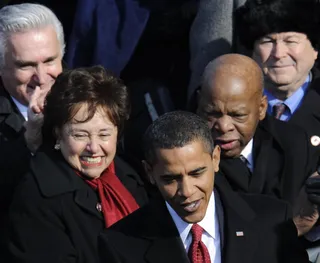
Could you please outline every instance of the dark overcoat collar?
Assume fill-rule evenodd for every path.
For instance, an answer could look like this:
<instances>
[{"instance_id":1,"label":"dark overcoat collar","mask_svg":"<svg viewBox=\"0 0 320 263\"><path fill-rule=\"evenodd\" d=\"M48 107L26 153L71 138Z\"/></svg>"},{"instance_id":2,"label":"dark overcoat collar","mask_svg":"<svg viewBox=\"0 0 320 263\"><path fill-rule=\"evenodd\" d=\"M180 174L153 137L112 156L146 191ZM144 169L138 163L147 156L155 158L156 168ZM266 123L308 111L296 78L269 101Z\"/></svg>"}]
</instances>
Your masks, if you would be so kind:
<instances>
[{"instance_id":1,"label":"dark overcoat collar","mask_svg":"<svg viewBox=\"0 0 320 263\"><path fill-rule=\"evenodd\" d=\"M4 121L5 125L7 125L9 129L15 131L13 132L19 133L23 128L24 119L11 98L8 92L5 90L1 79L0 80L0 121Z\"/></svg>"}]
</instances>

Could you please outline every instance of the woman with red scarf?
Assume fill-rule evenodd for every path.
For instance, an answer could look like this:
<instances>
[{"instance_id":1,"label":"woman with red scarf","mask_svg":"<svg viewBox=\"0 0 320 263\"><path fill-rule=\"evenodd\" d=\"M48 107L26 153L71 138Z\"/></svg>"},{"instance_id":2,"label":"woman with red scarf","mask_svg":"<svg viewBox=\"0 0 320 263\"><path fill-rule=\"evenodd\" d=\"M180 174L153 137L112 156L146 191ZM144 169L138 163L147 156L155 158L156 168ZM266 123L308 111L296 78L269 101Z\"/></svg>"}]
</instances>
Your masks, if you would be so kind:
<instances>
[{"instance_id":1,"label":"woman with red scarf","mask_svg":"<svg viewBox=\"0 0 320 263\"><path fill-rule=\"evenodd\" d=\"M61 74L57 79L46 99L44 108L43 143L41 148L32 159L29 172L17 188L14 200L11 207L10 218L9 239L8 244L11 258L7 262L59 263L58 262L92 263L98 262L97 251L97 236L103 230L134 211L147 202L147 196L142 182L138 175L123 161L116 156L117 140L129 113L129 107L127 90L120 80L116 78L100 66L91 68L70 70Z\"/></svg>"}]
</instances>

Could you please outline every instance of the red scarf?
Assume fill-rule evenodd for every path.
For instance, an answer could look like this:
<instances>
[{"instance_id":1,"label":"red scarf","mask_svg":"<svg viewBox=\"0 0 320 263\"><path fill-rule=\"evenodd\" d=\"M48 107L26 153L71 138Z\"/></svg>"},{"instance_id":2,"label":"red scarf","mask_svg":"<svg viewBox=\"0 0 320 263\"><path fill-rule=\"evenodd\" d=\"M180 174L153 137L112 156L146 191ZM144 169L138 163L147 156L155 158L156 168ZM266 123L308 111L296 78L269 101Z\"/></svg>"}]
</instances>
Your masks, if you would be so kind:
<instances>
[{"instance_id":1,"label":"red scarf","mask_svg":"<svg viewBox=\"0 0 320 263\"><path fill-rule=\"evenodd\" d=\"M139 208L139 206L131 194L124 186L118 178L115 173L114 161L112 162L106 170L102 174L99 178L91 180L86 179L77 172L78 175L85 180L86 183L98 192L101 203L102 211L106 227L110 226Z\"/></svg>"}]
</instances>

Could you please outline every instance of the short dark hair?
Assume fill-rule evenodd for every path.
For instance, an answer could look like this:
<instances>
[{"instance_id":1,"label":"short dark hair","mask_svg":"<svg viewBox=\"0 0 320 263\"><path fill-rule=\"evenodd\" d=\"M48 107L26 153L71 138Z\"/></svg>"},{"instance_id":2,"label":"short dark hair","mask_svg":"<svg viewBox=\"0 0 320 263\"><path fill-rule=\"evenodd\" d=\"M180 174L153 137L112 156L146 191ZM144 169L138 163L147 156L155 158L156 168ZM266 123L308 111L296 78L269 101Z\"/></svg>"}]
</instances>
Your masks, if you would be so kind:
<instances>
[{"instance_id":1,"label":"short dark hair","mask_svg":"<svg viewBox=\"0 0 320 263\"><path fill-rule=\"evenodd\" d=\"M155 151L158 149L168 149L179 148L198 140L202 142L205 150L207 153L212 154L214 148L214 144L211 133L207 123L200 117L194 113L183 111L172 111L161 116L149 126L144 136L143 141L144 156L146 161L150 164L154 164L156 161L156 155Z\"/></svg>"},{"instance_id":2,"label":"short dark hair","mask_svg":"<svg viewBox=\"0 0 320 263\"><path fill-rule=\"evenodd\" d=\"M95 67L82 68L67 70L59 75L46 98L44 108L44 118L43 133L44 143L55 143L56 137L53 131L57 128L60 129L63 125L72 120L82 105L87 103L88 107L88 117L83 122L90 120L94 115L97 109L100 108L106 113L112 123L117 127L120 135L124 125L124 122L128 119L130 110L129 97L126 87L121 80L116 77L110 72L100 66L93 66Z\"/></svg>"},{"instance_id":3,"label":"short dark hair","mask_svg":"<svg viewBox=\"0 0 320 263\"><path fill-rule=\"evenodd\" d=\"M319 26L320 28L319 1L317 0L247 0L246 3L235 11L235 24L236 32L242 45L244 45L248 50L253 50L255 41L271 33L292 32L302 33L306 34L314 49L318 50L320 41Z\"/></svg>"}]
</instances>

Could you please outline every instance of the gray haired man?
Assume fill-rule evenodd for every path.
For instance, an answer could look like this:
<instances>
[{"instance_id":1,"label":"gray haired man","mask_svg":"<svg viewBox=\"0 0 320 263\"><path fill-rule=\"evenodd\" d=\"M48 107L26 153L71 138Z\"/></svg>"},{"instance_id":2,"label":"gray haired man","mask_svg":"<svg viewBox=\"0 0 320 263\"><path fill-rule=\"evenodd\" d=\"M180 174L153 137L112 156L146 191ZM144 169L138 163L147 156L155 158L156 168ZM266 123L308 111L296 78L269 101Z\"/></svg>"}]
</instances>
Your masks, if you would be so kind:
<instances>
[{"instance_id":1,"label":"gray haired man","mask_svg":"<svg viewBox=\"0 0 320 263\"><path fill-rule=\"evenodd\" d=\"M53 12L46 7L38 4L7 5L0 10L0 203L5 206L0 213L0 226L5 217L14 187L26 170L32 153L38 148L41 142L39 138L42 122L42 108L45 96L53 84L56 78L62 71L62 61L65 45L62 25Z\"/></svg>"}]
</instances>

